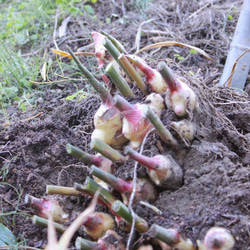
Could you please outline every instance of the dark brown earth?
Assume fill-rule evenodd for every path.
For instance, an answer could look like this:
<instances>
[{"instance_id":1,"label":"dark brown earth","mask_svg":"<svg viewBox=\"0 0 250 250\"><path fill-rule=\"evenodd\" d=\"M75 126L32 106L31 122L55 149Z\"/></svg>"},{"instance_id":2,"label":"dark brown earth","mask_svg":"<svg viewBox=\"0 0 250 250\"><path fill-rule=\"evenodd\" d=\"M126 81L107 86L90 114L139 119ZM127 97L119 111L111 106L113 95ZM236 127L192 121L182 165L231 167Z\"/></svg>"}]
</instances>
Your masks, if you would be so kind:
<instances>
[{"instance_id":1,"label":"dark brown earth","mask_svg":"<svg viewBox=\"0 0 250 250\"><path fill-rule=\"evenodd\" d=\"M67 44L74 51L91 43L89 32L103 29L122 42L131 53L135 52L134 47L137 29L143 21L154 19L142 26L141 47L160 41L174 40L199 47L213 57L214 63L198 54L190 54L188 49L180 47L166 47L158 51L151 50L139 54L154 67L160 60L167 60L171 68L180 76L186 77L199 98L200 107L193 118L197 125L197 133L194 141L189 146L180 140L181 147L177 152L165 145L154 131L149 135L143 150L143 154L150 155L169 153L180 163L184 172L184 184L175 191L159 190L160 194L154 205L163 212L161 216L137 202L134 207L135 212L148 221L149 225L156 223L163 226L176 228L185 236L195 240L203 238L208 229L214 226L221 226L227 228L236 240L235 250L250 250L250 115L249 94L215 86L222 72L230 43L241 7L242 1L187 1L157 1L149 4L149 8L141 12L132 1L125 2L124 9L119 1L114 2L103 0L93 5L97 14L97 21L80 16L77 22L73 17L68 26L68 38L60 45L63 50ZM88 169L85 165L66 153L65 144L70 143L88 152L93 153L90 149L90 137L93 130L93 116L98 108L100 101L93 91L87 97L80 100L65 101L66 97L75 92L74 83L80 89L85 87L88 83L84 81L64 84L55 84L40 95L34 107L26 113L14 112L14 107L9 107L10 113L9 119L15 124L1 128L0 136L1 194L0 201L2 213L15 212L3 217L2 222L13 231L20 241L26 239L26 246L44 248L47 242L47 230L32 224L31 217L36 211L24 204L24 198L27 193L37 197L47 197L45 192L47 184L73 186L74 182L83 183L88 175ZM87 207L91 200L87 197L57 197L64 208L73 218ZM126 164L117 166L115 175L127 179L132 179L134 162L130 161ZM177 119L169 109L161 117L165 125L169 127L170 122ZM22 119L40 112L44 113L37 118L26 122L19 122ZM145 176L145 168L139 165L138 176ZM129 235L117 229L125 243ZM139 239L140 235L136 233L130 249L136 249L133 244ZM98 205L96 210L109 212L106 208ZM105 17L111 17L111 24L105 24ZM179 61L174 54L179 54L186 59ZM250 80L248 79L245 91L249 93ZM86 236L82 229L76 235ZM72 37L85 38L74 42ZM228 13L233 16L233 20L227 20ZM85 64L86 58L81 56L81 61ZM53 41L49 47L53 48ZM55 59L51 52L50 57ZM2 118L2 123L7 122Z\"/></svg>"}]
</instances>

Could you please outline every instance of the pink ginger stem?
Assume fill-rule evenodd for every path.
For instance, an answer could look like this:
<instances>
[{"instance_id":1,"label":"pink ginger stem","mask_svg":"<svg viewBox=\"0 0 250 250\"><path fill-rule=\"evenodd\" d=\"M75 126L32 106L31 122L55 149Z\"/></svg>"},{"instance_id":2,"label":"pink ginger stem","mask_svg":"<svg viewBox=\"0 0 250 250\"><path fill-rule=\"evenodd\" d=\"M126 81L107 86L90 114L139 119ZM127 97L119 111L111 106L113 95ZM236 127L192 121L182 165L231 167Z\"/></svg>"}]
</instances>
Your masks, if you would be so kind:
<instances>
[{"instance_id":1,"label":"pink ginger stem","mask_svg":"<svg viewBox=\"0 0 250 250\"><path fill-rule=\"evenodd\" d=\"M131 104L124 98L119 95L116 95L114 98L114 104L118 110L119 109L122 113L122 111L136 111L136 107L132 104Z\"/></svg>"},{"instance_id":2,"label":"pink ginger stem","mask_svg":"<svg viewBox=\"0 0 250 250\"><path fill-rule=\"evenodd\" d=\"M54 201L46 201L46 200L42 198L40 199L32 196L28 194L25 197L25 201L26 205L27 203L35 207L38 211L39 216L43 216L41 217L47 216L47 214L53 204Z\"/></svg>"},{"instance_id":3,"label":"pink ginger stem","mask_svg":"<svg viewBox=\"0 0 250 250\"><path fill-rule=\"evenodd\" d=\"M92 159L91 166L92 164L98 167L102 166L102 162L103 160L101 156L91 155L93 156Z\"/></svg>"},{"instance_id":4,"label":"pink ginger stem","mask_svg":"<svg viewBox=\"0 0 250 250\"><path fill-rule=\"evenodd\" d=\"M157 67L158 70L162 76L164 80L170 89L171 93L177 91L181 88L181 85L179 81L176 77L172 71L164 62L160 62Z\"/></svg>"},{"instance_id":5,"label":"pink ginger stem","mask_svg":"<svg viewBox=\"0 0 250 250\"><path fill-rule=\"evenodd\" d=\"M117 180L117 184L116 188L115 188L118 192L123 193L127 192L132 193L133 189L133 185L132 182L128 182L123 180L123 179L118 178Z\"/></svg>"},{"instance_id":6,"label":"pink ginger stem","mask_svg":"<svg viewBox=\"0 0 250 250\"><path fill-rule=\"evenodd\" d=\"M134 128L136 129L143 115L143 111L140 107L140 105L135 105L131 104L124 98L118 95L114 98L114 105L117 109L121 111L123 116L132 124L133 124ZM140 131L137 132L140 133Z\"/></svg>"},{"instance_id":7,"label":"pink ginger stem","mask_svg":"<svg viewBox=\"0 0 250 250\"><path fill-rule=\"evenodd\" d=\"M155 169L158 164L159 166L159 163L156 158L148 157L140 154L134 150L129 147L126 147L125 151L130 157L131 158L136 161L150 169Z\"/></svg>"},{"instance_id":8,"label":"pink ginger stem","mask_svg":"<svg viewBox=\"0 0 250 250\"><path fill-rule=\"evenodd\" d=\"M37 198L32 196L28 194L25 196L25 201L26 205L27 203L34 206L39 209L41 210L43 207L43 205L45 201L42 199Z\"/></svg>"},{"instance_id":9,"label":"pink ginger stem","mask_svg":"<svg viewBox=\"0 0 250 250\"><path fill-rule=\"evenodd\" d=\"M98 156L89 154L86 152L85 152L79 148L76 147L68 143L66 146L66 149L68 153L76 157L86 164L93 165L100 167L102 164L102 160L103 162L102 156Z\"/></svg>"},{"instance_id":10,"label":"pink ginger stem","mask_svg":"<svg viewBox=\"0 0 250 250\"><path fill-rule=\"evenodd\" d=\"M141 63L136 64L139 68L145 75L148 81L148 82L152 82L154 77L155 77L156 73L155 75L155 70L150 67L144 63L141 62Z\"/></svg>"},{"instance_id":11,"label":"pink ginger stem","mask_svg":"<svg viewBox=\"0 0 250 250\"><path fill-rule=\"evenodd\" d=\"M156 74L154 69L153 69L149 66L139 57L132 55L126 55L130 60L133 63L144 73L148 81L151 82L155 76Z\"/></svg>"}]
</instances>

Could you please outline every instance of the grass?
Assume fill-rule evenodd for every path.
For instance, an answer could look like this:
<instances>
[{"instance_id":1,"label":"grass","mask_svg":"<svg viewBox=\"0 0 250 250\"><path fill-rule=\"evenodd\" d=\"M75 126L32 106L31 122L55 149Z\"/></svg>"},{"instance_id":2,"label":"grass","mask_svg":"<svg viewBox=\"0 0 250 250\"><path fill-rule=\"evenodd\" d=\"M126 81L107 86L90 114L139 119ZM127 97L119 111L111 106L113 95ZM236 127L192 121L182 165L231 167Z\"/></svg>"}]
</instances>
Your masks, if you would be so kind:
<instances>
[{"instance_id":1,"label":"grass","mask_svg":"<svg viewBox=\"0 0 250 250\"><path fill-rule=\"evenodd\" d=\"M32 83L28 80L33 80L37 78L39 71L39 63L38 59L34 63L32 68L30 64L32 60L28 63L25 58L21 57L20 52L16 52L10 49L10 46L5 45L4 42L1 42L0 47L0 98L1 108L3 109L10 105L12 101L20 101L19 106L24 112L26 109L22 104L21 99L22 96L27 98L27 93L31 92Z\"/></svg>"},{"instance_id":2,"label":"grass","mask_svg":"<svg viewBox=\"0 0 250 250\"><path fill-rule=\"evenodd\" d=\"M57 0L53 1L45 0L16 0L0 0L0 73L0 115L4 122L9 120L6 108L11 105L16 104L18 109L24 111L33 106L35 102L37 92L43 91L49 85L34 85L34 82L46 82L50 83L57 82L65 82L71 79L79 78L74 62L70 64L66 64L59 60L53 62L48 56L47 46L51 43L54 31L55 20L57 19L57 27L59 27L62 21L70 14L74 17L83 15L92 18L93 22L98 21L92 6L99 0ZM151 0L136 0L134 7L143 13L148 7ZM65 78L64 72L73 72ZM93 61L87 57L88 62L93 65ZM92 65L93 74L95 70Z\"/></svg>"},{"instance_id":3,"label":"grass","mask_svg":"<svg viewBox=\"0 0 250 250\"><path fill-rule=\"evenodd\" d=\"M0 91L0 105L2 113L6 115L5 108L10 105L15 101L18 103L19 108L25 111L30 103L30 93L32 93L32 83L29 81L33 81L39 77L39 70L41 63L41 52L50 35L53 25L49 19L49 15L55 14L49 1L34 1L28 0L24 2L22 1L4 1L0 1L1 6L0 15L0 20L1 24L0 31ZM23 56L28 53L29 56ZM33 53L35 49L37 52Z\"/></svg>"},{"instance_id":4,"label":"grass","mask_svg":"<svg viewBox=\"0 0 250 250\"><path fill-rule=\"evenodd\" d=\"M58 0L54 1L44 0L28 0L22 1L4 0L0 0L1 9L0 10L0 102L0 114L4 116L4 121L8 120L8 115L5 109L10 105L17 104L20 110L26 111L29 106L33 106L36 99L36 93L44 90L44 86L39 85L34 88L34 82L41 82L51 78L51 82L59 77L62 80L68 81L68 79L64 79L64 71L76 72L73 68L74 64L68 65L61 62L60 60L54 62L46 55L48 54L46 49L53 36L55 20L57 17L58 26L70 13L72 16L81 15L93 15L94 11L89 2L95 3L98 0ZM44 77L41 73L41 69L46 67L46 71L44 71ZM74 78L74 73L66 76L70 78Z\"/></svg>"},{"instance_id":5,"label":"grass","mask_svg":"<svg viewBox=\"0 0 250 250\"><path fill-rule=\"evenodd\" d=\"M6 186L6 185L13 189L15 192L17 196L17 200L15 202L15 210L6 212L0 211L0 247L7 246L14 246L9 249L16 249L20 246L26 245L26 241L27 241L22 235L18 235L18 237L15 237L9 228L11 227L9 226L15 226L15 217L20 214L23 215L27 216L28 215L20 211L18 207L19 207L21 200L22 192L21 185L17 188L10 184L6 182L0 182L0 187ZM12 222L10 225L10 221Z\"/></svg>"},{"instance_id":6,"label":"grass","mask_svg":"<svg viewBox=\"0 0 250 250\"><path fill-rule=\"evenodd\" d=\"M135 7L139 13L140 12L146 19L147 17L146 10L149 8L150 4L150 3L154 2L151 0L136 0L135 3Z\"/></svg>"}]
</instances>

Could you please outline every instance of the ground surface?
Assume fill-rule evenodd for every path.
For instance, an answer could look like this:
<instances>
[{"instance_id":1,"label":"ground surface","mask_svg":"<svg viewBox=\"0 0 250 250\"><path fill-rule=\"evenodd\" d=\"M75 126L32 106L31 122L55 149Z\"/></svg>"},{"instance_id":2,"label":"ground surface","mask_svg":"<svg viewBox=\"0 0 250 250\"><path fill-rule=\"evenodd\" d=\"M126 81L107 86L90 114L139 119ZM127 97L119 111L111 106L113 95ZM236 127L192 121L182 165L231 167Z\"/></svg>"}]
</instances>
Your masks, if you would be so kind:
<instances>
[{"instance_id":1,"label":"ground surface","mask_svg":"<svg viewBox=\"0 0 250 250\"><path fill-rule=\"evenodd\" d=\"M151 50L139 54L154 67L160 60L167 59L171 68L179 75L186 77L199 98L200 107L193 118L197 125L196 139L189 145L185 145L180 139L181 148L177 153L160 141L156 133L151 133L144 147L144 154L151 155L169 153L180 163L184 172L184 181L181 187L173 191L161 190L158 199L152 204L162 211L161 216L137 202L134 206L135 212L148 221L150 225L154 223L168 227L174 227L191 239L202 239L209 228L216 225L228 228L236 240L235 249L242 250L250 249L250 113L249 96L243 93L236 93L229 89L216 87L225 62L230 41L233 34L242 1L206 1L157 1L143 12L133 4L129 2L122 6L120 2L101 1L93 6L98 14L98 22L80 18L76 22L73 17L67 28L68 35L84 39L78 41L68 38L61 45L62 50L66 44L74 51L91 43L89 31L104 29L123 43L125 47L133 53L137 29L142 21L154 19L142 26L141 47L160 41L173 40L197 46L212 56L214 63L197 54L189 54L188 48L170 47L155 51ZM18 209L18 214L5 216L3 221L21 241L24 237L28 246L43 248L47 241L46 230L32 224L31 217L36 211L24 204L24 198L27 193L37 197L45 197L46 184L70 186L75 182L83 183L88 173L86 166L66 153L65 144L70 143L92 153L89 146L91 133L93 129L93 116L99 106L100 100L94 93L81 100L65 101L65 97L75 92L74 85L70 82L64 85L54 85L40 96L36 105L29 113L13 112L10 117L14 124L2 128L0 134L0 164L2 168L2 181L0 202L2 212L6 213ZM87 206L91 199L87 198L58 197L65 210L73 217ZM116 176L128 179L133 177L133 163L117 167ZM177 119L170 110L161 115L164 125L169 126L170 121ZM24 123L19 120L43 111L44 113L37 118ZM84 81L75 83L79 89L84 88L87 83ZM137 176L145 175L145 169L140 165ZM109 25L105 24L105 17L112 17ZM97 210L108 211L99 204ZM176 54L183 56L184 60L179 61ZM123 233L123 239L126 243L128 235ZM228 14L233 15L233 20L228 20ZM136 233L133 243L140 237ZM85 236L81 229L77 234ZM81 57L83 64L86 58Z\"/></svg>"}]
</instances>

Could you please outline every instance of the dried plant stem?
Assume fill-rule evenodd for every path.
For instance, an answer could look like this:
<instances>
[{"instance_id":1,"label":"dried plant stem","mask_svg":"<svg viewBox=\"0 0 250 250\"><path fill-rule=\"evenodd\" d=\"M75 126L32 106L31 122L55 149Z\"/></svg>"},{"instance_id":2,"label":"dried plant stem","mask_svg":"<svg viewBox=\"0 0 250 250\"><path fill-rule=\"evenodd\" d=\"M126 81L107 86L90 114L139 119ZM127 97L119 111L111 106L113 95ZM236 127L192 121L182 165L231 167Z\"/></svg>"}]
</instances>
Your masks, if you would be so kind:
<instances>
[{"instance_id":1,"label":"dried plant stem","mask_svg":"<svg viewBox=\"0 0 250 250\"><path fill-rule=\"evenodd\" d=\"M201 54L208 59L212 61L214 61L206 52L201 49L197 48L197 47L182 43L174 41L164 41L166 42L161 42L153 44L152 44L141 49L134 54L142 53L140 52L150 49L156 48L160 48L166 46L173 46L171 45L186 47L194 50Z\"/></svg>"},{"instance_id":2,"label":"dried plant stem","mask_svg":"<svg viewBox=\"0 0 250 250\"><path fill-rule=\"evenodd\" d=\"M111 79L122 94L125 97L130 97L134 98L135 96L128 84L126 80L122 77L119 71L117 70L116 69L113 63L114 62L112 62L108 64L105 70L108 75Z\"/></svg>"},{"instance_id":3,"label":"dried plant stem","mask_svg":"<svg viewBox=\"0 0 250 250\"><path fill-rule=\"evenodd\" d=\"M125 161L126 159L122 154L121 156L120 152L114 149L105 143L98 139L93 139L91 143L91 148L98 152L107 158L114 162L117 161Z\"/></svg>"},{"instance_id":4,"label":"dried plant stem","mask_svg":"<svg viewBox=\"0 0 250 250\"><path fill-rule=\"evenodd\" d=\"M53 224L53 220L52 215L49 214L48 219L47 236L48 243L46 247L46 249L50 250L54 249L57 244L57 235L56 230Z\"/></svg>"},{"instance_id":5,"label":"dried plant stem","mask_svg":"<svg viewBox=\"0 0 250 250\"><path fill-rule=\"evenodd\" d=\"M67 195L72 196L83 196L83 193L80 192L75 190L73 187L67 187L51 185L47 185L46 188L46 193L49 194Z\"/></svg>"},{"instance_id":6,"label":"dried plant stem","mask_svg":"<svg viewBox=\"0 0 250 250\"><path fill-rule=\"evenodd\" d=\"M134 166L133 179L133 190L130 197L129 204L128 208L129 208L132 215L132 220L131 229L127 244L126 248L127 250L131 247L130 246L132 239L134 231L136 220L136 215L133 210L132 206L136 192L137 176L137 172L138 162L136 161ZM146 135L143 140L140 151L140 155L143 152L144 146L146 142L148 135L155 129L151 129Z\"/></svg>"},{"instance_id":7,"label":"dried plant stem","mask_svg":"<svg viewBox=\"0 0 250 250\"><path fill-rule=\"evenodd\" d=\"M173 146L177 146L178 143L177 142L174 138L170 132L164 125L161 121L159 117L154 113L150 107L147 107L145 111L145 114L146 116L152 124L156 130L159 134L160 138L161 136L162 141L169 145Z\"/></svg>"},{"instance_id":8,"label":"dried plant stem","mask_svg":"<svg viewBox=\"0 0 250 250\"><path fill-rule=\"evenodd\" d=\"M56 11L55 20L54 26L53 39L54 44L57 50L59 49L56 41L57 26L59 13L59 5Z\"/></svg>"},{"instance_id":9,"label":"dried plant stem","mask_svg":"<svg viewBox=\"0 0 250 250\"><path fill-rule=\"evenodd\" d=\"M44 113L42 112L38 113L39 114L23 119L19 121L21 122L25 122L38 117ZM15 122L10 122L6 123L0 124L1 126L5 127L9 126L13 124L15 124Z\"/></svg>"},{"instance_id":10,"label":"dried plant stem","mask_svg":"<svg viewBox=\"0 0 250 250\"><path fill-rule=\"evenodd\" d=\"M56 250L64 250L68 249L68 246L75 232L82 224L86 217L95 211L95 209L99 193L98 190L95 194L93 199L89 206L81 213L65 231L65 232L61 237L58 243Z\"/></svg>"},{"instance_id":11,"label":"dried plant stem","mask_svg":"<svg viewBox=\"0 0 250 250\"><path fill-rule=\"evenodd\" d=\"M32 218L32 222L33 224L41 226L46 228L48 225L48 220L38 216L34 215ZM65 229L64 226L58 223L54 222L53 221L53 226L54 226L57 232L62 233L66 230Z\"/></svg>"},{"instance_id":12,"label":"dried plant stem","mask_svg":"<svg viewBox=\"0 0 250 250\"><path fill-rule=\"evenodd\" d=\"M22 246L18 246L18 249L31 250L40 250L42 249L34 247ZM8 250L8 249L12 250L13 248L12 244L11 246L7 246L8 245L1 247L0 245L0 249Z\"/></svg>"},{"instance_id":13,"label":"dried plant stem","mask_svg":"<svg viewBox=\"0 0 250 250\"><path fill-rule=\"evenodd\" d=\"M64 51L55 49L51 49L52 52L61 56L63 57L61 58L65 58L65 57L73 59L72 58L72 56L68 53ZM74 55L82 55L93 56L94 58L95 54L96 53L90 52L75 52Z\"/></svg>"}]
</instances>

